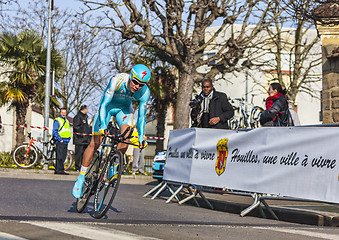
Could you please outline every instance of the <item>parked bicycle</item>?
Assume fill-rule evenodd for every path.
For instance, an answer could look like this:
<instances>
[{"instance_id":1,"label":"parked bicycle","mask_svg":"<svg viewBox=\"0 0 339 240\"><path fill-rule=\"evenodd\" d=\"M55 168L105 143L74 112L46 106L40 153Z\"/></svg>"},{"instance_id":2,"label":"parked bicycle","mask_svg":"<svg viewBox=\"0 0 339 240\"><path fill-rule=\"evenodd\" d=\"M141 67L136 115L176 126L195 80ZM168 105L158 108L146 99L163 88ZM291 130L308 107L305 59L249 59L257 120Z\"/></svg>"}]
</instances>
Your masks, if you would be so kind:
<instances>
[{"instance_id":1,"label":"parked bicycle","mask_svg":"<svg viewBox=\"0 0 339 240\"><path fill-rule=\"evenodd\" d=\"M257 128L260 127L260 116L263 111L263 108L258 106L254 106L253 101L254 94L252 94L251 104L248 104L247 106L250 106L250 113L249 115L247 110L246 112L246 104L247 104L244 99L245 98L236 98L233 100L231 100L231 103L234 103L234 100L239 102L238 106L233 106L234 112L234 117L229 121L229 125L231 129Z\"/></svg>"},{"instance_id":2,"label":"parked bicycle","mask_svg":"<svg viewBox=\"0 0 339 240\"><path fill-rule=\"evenodd\" d=\"M133 127L128 136L125 136L130 129L129 127L123 134L117 133L115 124L109 124L108 130L110 135L104 136L100 147L96 153L88 168L87 172L85 176L85 181L80 198L78 198L76 204L77 212L81 213L85 208L92 195L94 195L94 217L99 219L103 217L109 209L113 201L118 190L123 168L123 157L121 152L117 148L118 144L122 142L132 145L134 145L128 142L125 142L132 138ZM116 134L111 135L112 132Z\"/></svg>"},{"instance_id":3,"label":"parked bicycle","mask_svg":"<svg viewBox=\"0 0 339 240\"><path fill-rule=\"evenodd\" d=\"M44 154L42 149L39 148L36 143L38 139L34 139L29 133L30 142L18 146L13 152L12 157L15 164L19 167L25 168L29 168L35 166L39 161L41 159L42 164L47 163L55 168L56 160L56 146L54 140L50 139L47 143L47 155ZM69 170L72 166L73 162L72 154L68 149L66 159L64 165L65 170ZM45 143L42 140L41 143Z\"/></svg>"}]
</instances>

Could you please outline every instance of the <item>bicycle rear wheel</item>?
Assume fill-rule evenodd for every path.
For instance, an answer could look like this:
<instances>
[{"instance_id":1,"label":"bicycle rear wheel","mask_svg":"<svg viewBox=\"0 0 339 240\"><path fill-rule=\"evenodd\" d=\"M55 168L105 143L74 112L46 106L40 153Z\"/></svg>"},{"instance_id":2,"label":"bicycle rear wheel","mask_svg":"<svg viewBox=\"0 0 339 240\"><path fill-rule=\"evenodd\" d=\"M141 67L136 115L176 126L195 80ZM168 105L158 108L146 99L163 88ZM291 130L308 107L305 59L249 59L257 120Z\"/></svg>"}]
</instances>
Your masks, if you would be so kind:
<instances>
[{"instance_id":1,"label":"bicycle rear wheel","mask_svg":"<svg viewBox=\"0 0 339 240\"><path fill-rule=\"evenodd\" d=\"M89 166L87 172L85 176L85 181L80 198L76 198L76 208L78 213L84 212L83 211L87 205L90 198L93 194L93 190L95 187L95 182L96 178L95 177L97 169L97 166L99 162L99 156L95 156Z\"/></svg>"},{"instance_id":2,"label":"bicycle rear wheel","mask_svg":"<svg viewBox=\"0 0 339 240\"><path fill-rule=\"evenodd\" d=\"M106 214L110 207L113 201L118 190L122 172L123 162L122 154L120 151L116 151L111 154L103 165L102 170L99 177L94 199L94 218L102 218ZM111 165L113 166L114 172L110 174Z\"/></svg>"},{"instance_id":3,"label":"bicycle rear wheel","mask_svg":"<svg viewBox=\"0 0 339 240\"><path fill-rule=\"evenodd\" d=\"M67 154L64 164L64 170L66 171L71 169L73 165L73 159L72 154L70 150L67 150Z\"/></svg>"},{"instance_id":4,"label":"bicycle rear wheel","mask_svg":"<svg viewBox=\"0 0 339 240\"><path fill-rule=\"evenodd\" d=\"M13 151L12 157L15 164L19 167L25 168L29 168L33 166L37 163L38 158L38 154L36 150L32 145L30 147L29 144L24 144L19 146Z\"/></svg>"}]
</instances>

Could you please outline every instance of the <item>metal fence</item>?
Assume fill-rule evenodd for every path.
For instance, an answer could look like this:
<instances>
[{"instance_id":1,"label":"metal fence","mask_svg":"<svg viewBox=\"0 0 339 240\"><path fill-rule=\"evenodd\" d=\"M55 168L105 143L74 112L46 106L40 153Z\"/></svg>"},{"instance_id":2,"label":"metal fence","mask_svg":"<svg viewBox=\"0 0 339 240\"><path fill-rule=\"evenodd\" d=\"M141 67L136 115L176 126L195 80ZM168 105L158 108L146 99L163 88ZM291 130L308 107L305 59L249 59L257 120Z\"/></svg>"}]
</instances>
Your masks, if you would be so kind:
<instances>
[{"instance_id":1,"label":"metal fence","mask_svg":"<svg viewBox=\"0 0 339 240\"><path fill-rule=\"evenodd\" d=\"M152 165L154 160L154 156L145 156L144 158L145 162L144 167L146 172L151 173L152 171Z\"/></svg>"}]
</instances>

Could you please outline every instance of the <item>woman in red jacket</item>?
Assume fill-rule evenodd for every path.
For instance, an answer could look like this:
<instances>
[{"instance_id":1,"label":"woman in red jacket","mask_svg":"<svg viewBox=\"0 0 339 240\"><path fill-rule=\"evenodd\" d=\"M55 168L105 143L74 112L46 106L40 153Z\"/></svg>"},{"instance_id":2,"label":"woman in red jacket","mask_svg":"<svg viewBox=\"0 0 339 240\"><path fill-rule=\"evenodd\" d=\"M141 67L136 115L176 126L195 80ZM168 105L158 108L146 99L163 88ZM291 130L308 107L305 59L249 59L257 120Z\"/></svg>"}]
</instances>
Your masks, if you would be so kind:
<instances>
[{"instance_id":1,"label":"woman in red jacket","mask_svg":"<svg viewBox=\"0 0 339 240\"><path fill-rule=\"evenodd\" d=\"M291 125L289 118L290 118L288 112L288 104L286 96L287 90L283 89L280 83L271 83L267 92L268 92L269 96L266 100L266 110L262 112L260 119L260 122L262 126L286 126Z\"/></svg>"}]
</instances>

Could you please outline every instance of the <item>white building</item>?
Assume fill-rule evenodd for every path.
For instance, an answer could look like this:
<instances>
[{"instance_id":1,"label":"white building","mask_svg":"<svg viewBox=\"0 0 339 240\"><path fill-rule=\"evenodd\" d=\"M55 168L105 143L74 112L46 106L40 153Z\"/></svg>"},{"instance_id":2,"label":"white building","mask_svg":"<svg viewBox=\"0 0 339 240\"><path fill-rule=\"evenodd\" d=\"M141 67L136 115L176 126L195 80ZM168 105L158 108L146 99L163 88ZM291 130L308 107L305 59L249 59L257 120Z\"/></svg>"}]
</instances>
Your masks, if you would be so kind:
<instances>
[{"instance_id":1,"label":"white building","mask_svg":"<svg viewBox=\"0 0 339 240\"><path fill-rule=\"evenodd\" d=\"M216 90L226 93L229 98L245 98L246 94L246 83L247 85L248 103L251 103L252 94L254 93L253 104L265 108L264 99L268 98L267 91L270 82L268 81L272 79L272 73L275 69L271 67L262 67L260 70L248 69L248 71L238 72L227 74L223 76L217 76L217 80L213 83ZM301 91L298 94L294 104L297 105L297 112L300 119L301 125L319 124L321 123L320 118L321 105L320 98L322 86L321 78L322 74L321 64L313 69L313 75L318 75L320 80L317 82L311 83L306 87L313 89L313 97L306 93ZM283 80L287 79L288 75L294 69L290 69L289 64L289 53L287 50L283 52L282 63L282 72L284 75ZM273 55L266 53L262 51L255 54L259 57L255 62L264 63L262 62L271 63L273 67L275 60ZM319 40L314 47L314 53L310 54L309 58L304 64L306 65L316 59L321 59L321 44ZM293 28L283 28L283 39L291 44L287 47L293 47L294 41ZM303 42L306 41L310 42L317 37L317 32L315 28L307 31L307 36ZM205 58L215 55L216 50L211 50L205 53ZM218 27L211 27L207 31L211 37ZM214 43L216 46L225 40L218 37ZM200 68L200 72L205 72L207 68ZM235 29L240 27L243 25L235 25ZM197 92L201 92L201 89L197 88ZM227 32L223 35L227 35Z\"/></svg>"}]
</instances>

